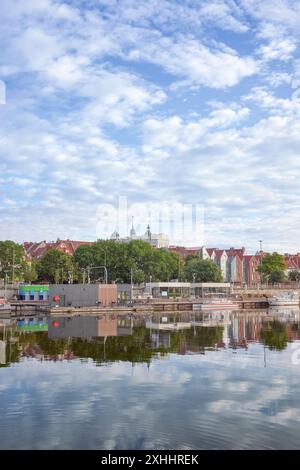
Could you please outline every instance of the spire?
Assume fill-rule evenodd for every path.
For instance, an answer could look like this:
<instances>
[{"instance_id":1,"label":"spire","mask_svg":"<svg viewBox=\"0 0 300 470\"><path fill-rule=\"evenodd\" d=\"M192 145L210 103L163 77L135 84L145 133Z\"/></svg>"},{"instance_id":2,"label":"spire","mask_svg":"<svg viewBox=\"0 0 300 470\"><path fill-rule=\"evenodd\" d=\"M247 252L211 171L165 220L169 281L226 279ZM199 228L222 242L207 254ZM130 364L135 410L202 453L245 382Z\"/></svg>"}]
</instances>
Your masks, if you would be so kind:
<instances>
[{"instance_id":1,"label":"spire","mask_svg":"<svg viewBox=\"0 0 300 470\"><path fill-rule=\"evenodd\" d=\"M132 215L132 227L130 231L130 238L132 239L136 238L136 233L134 227L134 218Z\"/></svg>"},{"instance_id":2,"label":"spire","mask_svg":"<svg viewBox=\"0 0 300 470\"><path fill-rule=\"evenodd\" d=\"M151 239L151 233L150 226L148 223L147 227L146 234L145 234L150 241Z\"/></svg>"},{"instance_id":3,"label":"spire","mask_svg":"<svg viewBox=\"0 0 300 470\"><path fill-rule=\"evenodd\" d=\"M115 230L112 234L110 238L112 240L119 240L119 234L117 230Z\"/></svg>"}]
</instances>

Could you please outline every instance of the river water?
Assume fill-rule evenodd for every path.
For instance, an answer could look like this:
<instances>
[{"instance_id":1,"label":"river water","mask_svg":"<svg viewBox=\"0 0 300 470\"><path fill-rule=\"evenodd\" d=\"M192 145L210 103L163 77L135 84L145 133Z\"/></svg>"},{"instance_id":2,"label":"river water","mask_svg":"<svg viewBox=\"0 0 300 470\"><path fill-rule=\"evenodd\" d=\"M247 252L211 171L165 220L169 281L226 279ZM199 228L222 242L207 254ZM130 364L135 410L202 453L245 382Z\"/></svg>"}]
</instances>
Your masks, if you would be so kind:
<instances>
[{"instance_id":1,"label":"river water","mask_svg":"<svg viewBox=\"0 0 300 470\"><path fill-rule=\"evenodd\" d=\"M300 327L299 312L291 310L270 311L197 313L164 313L151 316L113 315L69 317L28 317L20 321L0 319L0 449L294 449L300 447Z\"/></svg>"}]
</instances>

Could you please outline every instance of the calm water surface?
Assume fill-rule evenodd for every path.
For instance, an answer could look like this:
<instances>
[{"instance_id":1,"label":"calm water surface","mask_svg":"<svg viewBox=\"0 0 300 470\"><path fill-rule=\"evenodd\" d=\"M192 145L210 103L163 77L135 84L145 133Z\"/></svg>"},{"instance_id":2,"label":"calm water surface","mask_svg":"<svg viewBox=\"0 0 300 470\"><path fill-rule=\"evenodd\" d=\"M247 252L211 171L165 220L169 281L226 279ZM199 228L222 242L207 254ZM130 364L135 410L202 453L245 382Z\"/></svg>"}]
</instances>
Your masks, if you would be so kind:
<instances>
[{"instance_id":1,"label":"calm water surface","mask_svg":"<svg viewBox=\"0 0 300 470\"><path fill-rule=\"evenodd\" d=\"M265 449L291 449L300 447L300 327L299 312L282 310L265 312L222 312L204 315L187 313L138 317L130 315L122 316L35 318L16 321L0 319L0 449Z\"/></svg>"}]
</instances>

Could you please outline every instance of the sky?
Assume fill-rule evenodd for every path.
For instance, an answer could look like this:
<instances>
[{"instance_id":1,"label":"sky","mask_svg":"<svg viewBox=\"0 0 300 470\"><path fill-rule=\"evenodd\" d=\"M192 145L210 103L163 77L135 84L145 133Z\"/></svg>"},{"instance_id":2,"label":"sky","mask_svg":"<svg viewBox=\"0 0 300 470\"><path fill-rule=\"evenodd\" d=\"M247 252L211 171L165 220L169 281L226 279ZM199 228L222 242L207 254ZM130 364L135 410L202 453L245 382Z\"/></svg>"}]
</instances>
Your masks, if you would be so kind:
<instances>
[{"instance_id":1,"label":"sky","mask_svg":"<svg viewBox=\"0 0 300 470\"><path fill-rule=\"evenodd\" d=\"M0 239L12 239L19 242L61 238L88 240L109 236L101 217L104 206L111 215L109 230L113 231L117 223L114 218L119 199L126 198L128 207L126 221L134 214L139 233L144 231L150 219L153 231L160 229L160 208L190 206L204 209L203 235L191 230L189 244L225 247L245 246L249 252L257 250L261 239L265 250L299 251L300 210L300 189L298 181L300 164L300 62L299 58L300 4L298 0L221 0L217 1L163 0L1 0L0 19Z\"/></svg>"}]
</instances>

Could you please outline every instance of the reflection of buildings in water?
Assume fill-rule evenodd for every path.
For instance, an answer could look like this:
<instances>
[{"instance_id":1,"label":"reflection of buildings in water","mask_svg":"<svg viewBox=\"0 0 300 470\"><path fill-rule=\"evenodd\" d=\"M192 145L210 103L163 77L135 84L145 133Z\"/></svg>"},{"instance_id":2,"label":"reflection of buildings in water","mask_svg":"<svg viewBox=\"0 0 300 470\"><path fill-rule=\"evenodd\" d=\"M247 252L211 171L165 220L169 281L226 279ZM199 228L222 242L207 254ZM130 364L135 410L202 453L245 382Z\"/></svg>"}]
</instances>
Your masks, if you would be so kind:
<instances>
[{"instance_id":1,"label":"reflection of buildings in water","mask_svg":"<svg viewBox=\"0 0 300 470\"><path fill-rule=\"evenodd\" d=\"M152 330L175 331L183 330L186 329L190 329L192 326L192 317L191 313L171 313L163 312L165 313L152 315L151 317L146 318L146 328Z\"/></svg>"},{"instance_id":2,"label":"reflection of buildings in water","mask_svg":"<svg viewBox=\"0 0 300 470\"><path fill-rule=\"evenodd\" d=\"M160 315L154 315L146 320L146 328L150 330L151 340L153 349L164 348L173 348L177 354L204 354L205 347L224 347L224 338L226 340L226 332L224 337L224 325L229 323L229 312L222 311L218 312L190 312L181 316L181 313L167 315L167 311ZM217 330L221 334L218 338ZM216 340L212 339L216 334Z\"/></svg>"},{"instance_id":3,"label":"reflection of buildings in water","mask_svg":"<svg viewBox=\"0 0 300 470\"><path fill-rule=\"evenodd\" d=\"M3 327L14 326L15 324L15 320L13 320L10 318L3 318L1 319L0 320L0 328Z\"/></svg>"},{"instance_id":4,"label":"reflection of buildings in water","mask_svg":"<svg viewBox=\"0 0 300 470\"><path fill-rule=\"evenodd\" d=\"M265 312L237 312L162 312L151 315L110 315L104 314L100 316L48 317L48 338L53 339L71 339L60 344L59 348L46 342L46 336L40 331L34 329L34 325L38 325L38 317L33 325L27 321L28 333L23 334L22 325L14 321L14 325L5 326L0 323L0 363L6 365L10 363L11 352L17 356L32 357L38 360L52 360L57 361L77 359L76 354L77 350L74 346L75 355L72 351L72 338L81 338L91 341L105 344L123 348L123 342L113 340L106 343L106 339L133 334L133 324L136 329L137 337L143 341L142 347L156 349L168 350L178 354L205 354L206 349L231 348L247 348L250 342L261 342L265 339L262 330L274 329L275 337L277 330L273 323L277 319L281 321L280 316L270 315ZM300 323L290 317L284 323L286 327L285 335L291 341L300 339ZM124 347L129 344L134 348L136 343L126 339ZM4 331L10 331L9 336L4 337ZM51 353L45 356L45 351ZM2 344L6 342L6 347Z\"/></svg>"},{"instance_id":5,"label":"reflection of buildings in water","mask_svg":"<svg viewBox=\"0 0 300 470\"><path fill-rule=\"evenodd\" d=\"M202 326L206 327L219 326L229 325L231 322L231 316L230 318L231 312L229 311L212 311L210 312L204 312L199 315L192 320L192 324L195 326Z\"/></svg>"},{"instance_id":6,"label":"reflection of buildings in water","mask_svg":"<svg viewBox=\"0 0 300 470\"><path fill-rule=\"evenodd\" d=\"M178 315L168 315L165 314L161 315L155 315L150 319L146 319L146 328L150 330L151 344L153 349L164 348L171 348L171 332L179 331L188 329L189 330L192 326L191 322L178 321Z\"/></svg>"},{"instance_id":7,"label":"reflection of buildings in water","mask_svg":"<svg viewBox=\"0 0 300 470\"><path fill-rule=\"evenodd\" d=\"M275 307L269 307L268 312L268 317L274 317L274 319L278 319L282 321L299 321L300 317L300 309L293 306L289 307L277 307L273 306Z\"/></svg>"},{"instance_id":8,"label":"reflection of buildings in water","mask_svg":"<svg viewBox=\"0 0 300 470\"><path fill-rule=\"evenodd\" d=\"M29 332L48 331L48 323L47 318L35 317L31 317L27 318L17 319L17 330L23 332Z\"/></svg>"},{"instance_id":9,"label":"reflection of buildings in water","mask_svg":"<svg viewBox=\"0 0 300 470\"><path fill-rule=\"evenodd\" d=\"M0 340L0 364L2 365L6 364L6 341Z\"/></svg>"},{"instance_id":10,"label":"reflection of buildings in water","mask_svg":"<svg viewBox=\"0 0 300 470\"><path fill-rule=\"evenodd\" d=\"M185 312L173 313L169 314L165 312L159 315L157 314L151 316L146 319L146 326L154 328L153 324L159 329L165 329L173 330L188 329L192 327L202 326L207 327L219 326L223 326L230 323L230 319L231 311L227 311L221 310L220 311L214 310L216 311L198 312Z\"/></svg>"},{"instance_id":11,"label":"reflection of buildings in water","mask_svg":"<svg viewBox=\"0 0 300 470\"><path fill-rule=\"evenodd\" d=\"M231 324L231 311L212 311L210 312L204 312L199 315L194 319L192 323L194 326L209 327L216 327L220 326L223 327L223 331L222 342L217 345L218 348L228 347L230 341L229 334L229 327Z\"/></svg>"},{"instance_id":12,"label":"reflection of buildings in water","mask_svg":"<svg viewBox=\"0 0 300 470\"><path fill-rule=\"evenodd\" d=\"M233 315L231 319L231 324L228 330L229 342L229 346L233 348L247 348L249 342L259 342L261 338L260 337L260 333L264 318L266 318L265 314L260 315L254 314L246 314Z\"/></svg>"},{"instance_id":13,"label":"reflection of buildings in water","mask_svg":"<svg viewBox=\"0 0 300 470\"><path fill-rule=\"evenodd\" d=\"M115 316L108 316L104 315L99 317L87 317L83 316L67 317L53 317L49 323L48 332L49 338L54 339L77 338L87 339L87 340L98 337L110 337L132 335L132 318L119 318Z\"/></svg>"},{"instance_id":14,"label":"reflection of buildings in water","mask_svg":"<svg viewBox=\"0 0 300 470\"><path fill-rule=\"evenodd\" d=\"M223 327L223 339L215 346L220 347L224 347L228 342L228 329L227 327L230 323L230 312L222 311L215 311L211 312L188 312L167 314L167 311L159 315L157 314L146 320L146 328L151 330L150 331L153 349L160 348L169 348L171 345L171 332L188 331L194 330L194 336L197 336L196 332L198 328L206 327L210 328L219 327ZM203 352L203 346L199 347L199 346L190 344L185 335L184 335L180 344L178 352L180 354Z\"/></svg>"},{"instance_id":15,"label":"reflection of buildings in water","mask_svg":"<svg viewBox=\"0 0 300 470\"><path fill-rule=\"evenodd\" d=\"M170 332L166 331L160 331L158 332L152 332L151 335L151 345L153 349L164 348L170 348L171 344L171 336Z\"/></svg>"},{"instance_id":16,"label":"reflection of buildings in water","mask_svg":"<svg viewBox=\"0 0 300 470\"><path fill-rule=\"evenodd\" d=\"M293 306L287 307L288 306L281 307L277 307L269 307L267 316L270 321L279 321L286 324L287 330L288 341L295 341L300 339L300 327L299 323L300 317L300 309Z\"/></svg>"},{"instance_id":17,"label":"reflection of buildings in water","mask_svg":"<svg viewBox=\"0 0 300 470\"><path fill-rule=\"evenodd\" d=\"M133 323L134 325L133 318L131 317L119 317L117 320L117 335L115 336L131 336L133 331Z\"/></svg>"},{"instance_id":18,"label":"reflection of buildings in water","mask_svg":"<svg viewBox=\"0 0 300 470\"><path fill-rule=\"evenodd\" d=\"M192 323L179 322L173 323L165 322L167 323L161 323L153 322L150 320L146 322L146 328L152 330L176 331L187 329L189 329L192 327Z\"/></svg>"},{"instance_id":19,"label":"reflection of buildings in water","mask_svg":"<svg viewBox=\"0 0 300 470\"><path fill-rule=\"evenodd\" d=\"M5 365L10 362L11 357L11 347L16 341L15 336L14 338L13 332L16 323L15 320L9 319L0 319L0 338L1 336L0 343L0 365Z\"/></svg>"}]
</instances>

